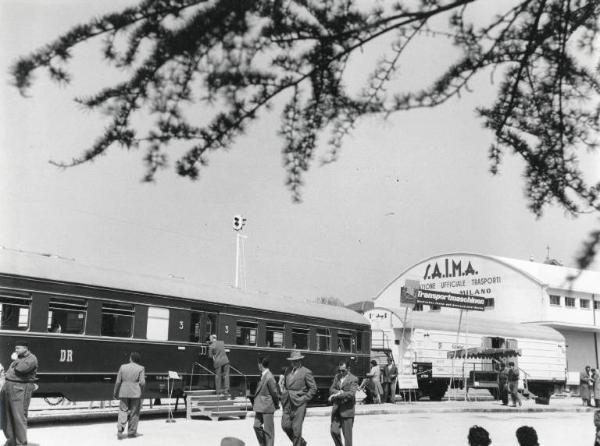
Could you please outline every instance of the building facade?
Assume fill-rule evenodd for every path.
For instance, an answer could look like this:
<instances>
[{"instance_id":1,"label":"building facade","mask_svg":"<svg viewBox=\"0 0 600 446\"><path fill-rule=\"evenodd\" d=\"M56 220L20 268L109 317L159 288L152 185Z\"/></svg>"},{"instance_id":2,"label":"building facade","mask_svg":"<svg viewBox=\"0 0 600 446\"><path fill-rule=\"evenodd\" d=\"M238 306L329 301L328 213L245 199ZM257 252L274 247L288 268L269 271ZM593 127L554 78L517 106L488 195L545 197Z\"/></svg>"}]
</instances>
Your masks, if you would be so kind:
<instances>
[{"instance_id":1,"label":"building facade","mask_svg":"<svg viewBox=\"0 0 600 446\"><path fill-rule=\"evenodd\" d=\"M477 313L476 317L498 321L548 326L557 330L566 338L567 372L582 371L585 366L600 367L600 272L588 270L583 271L558 265L469 253L451 253L434 256L417 263L403 272L384 288L375 299L375 307L393 308L400 307L400 291L407 281L418 281L421 289L435 291L480 296L485 298L486 306L483 312L465 311L463 316L467 321L470 313ZM412 311L435 312L446 315L455 314L458 321L459 309L417 304Z\"/></svg>"}]
</instances>

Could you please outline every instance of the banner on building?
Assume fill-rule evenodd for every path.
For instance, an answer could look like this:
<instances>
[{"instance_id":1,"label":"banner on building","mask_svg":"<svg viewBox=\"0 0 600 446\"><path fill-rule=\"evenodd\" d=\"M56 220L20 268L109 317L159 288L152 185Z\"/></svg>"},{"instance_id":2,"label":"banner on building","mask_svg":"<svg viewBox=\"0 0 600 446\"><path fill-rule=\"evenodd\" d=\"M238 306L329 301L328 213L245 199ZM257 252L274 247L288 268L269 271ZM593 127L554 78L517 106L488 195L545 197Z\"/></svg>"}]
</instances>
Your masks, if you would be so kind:
<instances>
[{"instance_id":1,"label":"banner on building","mask_svg":"<svg viewBox=\"0 0 600 446\"><path fill-rule=\"evenodd\" d=\"M417 290L416 295L416 302L421 304L434 305L467 310L484 311L485 307L485 297L442 292L436 291Z\"/></svg>"},{"instance_id":2,"label":"banner on building","mask_svg":"<svg viewBox=\"0 0 600 446\"><path fill-rule=\"evenodd\" d=\"M405 286L401 287L400 302L400 306L406 306L413 307L417 303L416 298L416 293L420 286L420 282L417 280L405 280Z\"/></svg>"}]
</instances>

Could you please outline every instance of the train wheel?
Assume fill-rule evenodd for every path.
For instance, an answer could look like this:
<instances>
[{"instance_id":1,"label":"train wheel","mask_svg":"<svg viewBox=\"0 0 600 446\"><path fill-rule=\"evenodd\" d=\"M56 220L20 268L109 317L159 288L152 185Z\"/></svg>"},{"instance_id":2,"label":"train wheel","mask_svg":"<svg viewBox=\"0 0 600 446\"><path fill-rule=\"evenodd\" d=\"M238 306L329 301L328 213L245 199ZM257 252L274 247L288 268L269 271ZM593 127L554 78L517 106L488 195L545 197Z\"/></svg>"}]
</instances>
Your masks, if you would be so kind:
<instances>
[{"instance_id":1,"label":"train wheel","mask_svg":"<svg viewBox=\"0 0 600 446\"><path fill-rule=\"evenodd\" d=\"M56 406L64 402L65 400L65 398L61 396L62 397L44 397L44 401L48 404L52 406Z\"/></svg>"}]
</instances>

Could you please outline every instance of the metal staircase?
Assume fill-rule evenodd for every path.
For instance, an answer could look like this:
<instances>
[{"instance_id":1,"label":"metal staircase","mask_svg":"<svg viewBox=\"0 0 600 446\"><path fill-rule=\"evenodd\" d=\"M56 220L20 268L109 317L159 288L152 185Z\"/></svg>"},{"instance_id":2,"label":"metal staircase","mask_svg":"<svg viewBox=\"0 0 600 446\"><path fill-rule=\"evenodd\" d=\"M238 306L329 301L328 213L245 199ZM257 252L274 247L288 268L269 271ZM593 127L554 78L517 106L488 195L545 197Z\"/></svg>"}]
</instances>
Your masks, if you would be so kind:
<instances>
[{"instance_id":1,"label":"metal staircase","mask_svg":"<svg viewBox=\"0 0 600 446\"><path fill-rule=\"evenodd\" d=\"M240 398L230 399L230 397L218 394L215 389L192 390L192 385L194 376L215 376L214 372L201 364L196 362L192 366L189 389L184 392L186 405L186 416L187 420L191 420L193 416L201 416L210 418L212 420L235 417L242 419L245 418L249 410L252 410L252 405L247 396L247 376L230 364L230 370L244 379L244 389L246 389L246 395ZM197 367L205 372L203 373L193 374Z\"/></svg>"},{"instance_id":2,"label":"metal staircase","mask_svg":"<svg viewBox=\"0 0 600 446\"><path fill-rule=\"evenodd\" d=\"M248 399L238 400L231 400L217 394L215 390L193 390L185 392L186 398L186 416L187 420L191 420L195 416L200 416L209 418L212 420L235 417L242 419L246 418L248 411L253 408Z\"/></svg>"}]
</instances>

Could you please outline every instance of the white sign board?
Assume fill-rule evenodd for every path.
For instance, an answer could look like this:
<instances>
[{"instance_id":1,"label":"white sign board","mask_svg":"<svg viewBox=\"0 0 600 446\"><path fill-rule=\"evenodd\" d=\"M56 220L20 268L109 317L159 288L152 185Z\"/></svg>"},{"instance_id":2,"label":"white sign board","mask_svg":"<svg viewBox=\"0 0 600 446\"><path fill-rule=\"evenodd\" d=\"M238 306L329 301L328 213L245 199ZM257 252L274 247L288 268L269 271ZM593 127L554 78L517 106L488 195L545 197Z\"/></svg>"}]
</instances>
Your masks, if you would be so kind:
<instances>
[{"instance_id":1,"label":"white sign board","mask_svg":"<svg viewBox=\"0 0 600 446\"><path fill-rule=\"evenodd\" d=\"M411 389L418 389L417 375L408 375L404 374L406 375L398 375L398 387L400 390Z\"/></svg>"}]
</instances>

